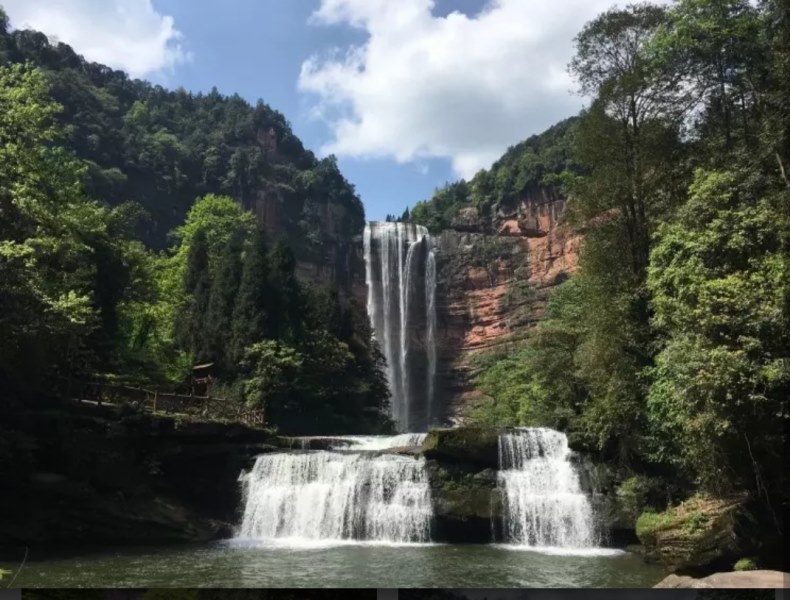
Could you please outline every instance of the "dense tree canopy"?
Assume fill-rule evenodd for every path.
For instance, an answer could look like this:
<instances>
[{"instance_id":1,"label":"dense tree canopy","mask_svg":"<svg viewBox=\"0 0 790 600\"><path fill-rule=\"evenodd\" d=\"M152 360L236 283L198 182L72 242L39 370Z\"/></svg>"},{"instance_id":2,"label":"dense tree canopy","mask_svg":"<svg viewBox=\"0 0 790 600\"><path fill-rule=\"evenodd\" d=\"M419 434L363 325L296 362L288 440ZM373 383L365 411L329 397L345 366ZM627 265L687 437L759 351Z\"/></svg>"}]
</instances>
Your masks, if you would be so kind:
<instances>
[{"instance_id":1,"label":"dense tree canopy","mask_svg":"<svg viewBox=\"0 0 790 600\"><path fill-rule=\"evenodd\" d=\"M349 233L362 229L362 206L332 158L320 162L302 148L280 115L262 104L253 109L238 97L198 96L163 90L80 60L66 45L51 46L40 33L0 31L5 51L0 66L0 381L10 393L2 399L8 405L68 390L69 382L99 377L182 390L196 361L216 363L217 392L233 402L266 409L269 424L293 433L377 432L390 428L382 357L375 347L365 311L344 293L307 286L296 279L296 258L290 242L303 240L302 251L322 242L310 206L331 202L345 206ZM276 191L288 204L282 239L267 241L246 207L251 196L263 189ZM171 246L159 252L143 243L160 245L167 238ZM172 225L170 236L156 233Z\"/></svg>"},{"instance_id":2,"label":"dense tree canopy","mask_svg":"<svg viewBox=\"0 0 790 600\"><path fill-rule=\"evenodd\" d=\"M40 71L17 65L0 68L0 246L0 369L5 378L35 380L42 371L54 375L110 360L104 351L118 327L117 304L121 296L136 294L136 273L143 250L129 236L124 205L110 211L84 196L80 182L83 171L81 163L55 144L62 138L54 120L59 107L48 95L45 78Z\"/></svg>"},{"instance_id":3,"label":"dense tree canopy","mask_svg":"<svg viewBox=\"0 0 790 600\"><path fill-rule=\"evenodd\" d=\"M585 234L577 273L550 297L546 320L538 325L522 349L508 357L489 358L478 381L493 401L476 416L485 422L548 425L568 431L574 440L637 472L650 475L672 473L672 485L721 495L746 489L774 516L786 496L781 455L790 395L790 328L788 324L788 223L789 207L787 70L790 58L787 8L777 2L679 0L666 9L644 4L609 10L590 22L577 37L577 53L570 67L581 88L594 99L574 124L568 170L559 176L569 200L568 221Z\"/></svg>"},{"instance_id":4,"label":"dense tree canopy","mask_svg":"<svg viewBox=\"0 0 790 600\"><path fill-rule=\"evenodd\" d=\"M437 231L449 227L460 208L474 206L483 217L495 214L497 210L512 211L519 200L529 193L539 191L542 187L561 188L563 181L559 175L567 170L574 171L577 167L571 153L577 122L577 118L570 118L553 126L543 133L533 136L509 149L489 170L480 170L470 182L462 181L448 184L436 191L430 200L419 202L412 208L411 213L408 209L397 219L425 225L430 231Z\"/></svg>"},{"instance_id":5,"label":"dense tree canopy","mask_svg":"<svg viewBox=\"0 0 790 600\"><path fill-rule=\"evenodd\" d=\"M129 79L125 73L82 59L67 44L51 44L43 33L26 30L9 31L0 27L0 64L29 62L42 69L53 99L63 107L56 117L63 127L63 145L84 161L85 169L82 177L87 195L113 206L132 200L143 206L149 217L138 224L138 232L147 244L157 248L167 247L167 234L182 223L195 198L213 193L230 196L248 210L263 196L282 206L281 224L297 252L306 254L320 252L321 232L315 225L327 203L334 203L346 209L340 228L349 236L362 231L365 211L352 186L345 180L332 157L319 160L296 138L284 116L261 101L253 106L239 96L223 96L214 89L208 93L193 94L182 89L168 90L141 80Z\"/></svg>"}]
</instances>

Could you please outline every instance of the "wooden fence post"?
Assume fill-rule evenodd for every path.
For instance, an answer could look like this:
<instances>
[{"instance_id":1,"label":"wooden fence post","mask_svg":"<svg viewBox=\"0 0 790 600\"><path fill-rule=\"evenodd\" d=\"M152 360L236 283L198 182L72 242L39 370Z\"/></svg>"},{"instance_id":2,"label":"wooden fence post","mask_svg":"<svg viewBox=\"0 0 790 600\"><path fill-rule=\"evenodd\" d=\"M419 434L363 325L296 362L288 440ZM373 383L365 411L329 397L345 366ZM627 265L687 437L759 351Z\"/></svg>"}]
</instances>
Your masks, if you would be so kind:
<instances>
[{"instance_id":1,"label":"wooden fence post","mask_svg":"<svg viewBox=\"0 0 790 600\"><path fill-rule=\"evenodd\" d=\"M153 413L156 413L157 409L158 391L159 390L155 390L154 392L153 407Z\"/></svg>"}]
</instances>

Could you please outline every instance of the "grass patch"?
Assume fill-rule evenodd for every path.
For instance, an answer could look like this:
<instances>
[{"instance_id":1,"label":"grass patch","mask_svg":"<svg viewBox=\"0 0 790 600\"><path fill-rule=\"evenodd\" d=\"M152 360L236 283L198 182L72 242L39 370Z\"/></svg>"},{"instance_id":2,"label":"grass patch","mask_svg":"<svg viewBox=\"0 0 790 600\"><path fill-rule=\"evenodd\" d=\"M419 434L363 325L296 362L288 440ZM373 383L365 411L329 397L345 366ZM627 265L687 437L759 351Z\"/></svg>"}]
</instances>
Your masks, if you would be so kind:
<instances>
[{"instance_id":1,"label":"grass patch","mask_svg":"<svg viewBox=\"0 0 790 600\"><path fill-rule=\"evenodd\" d=\"M736 562L733 568L734 571L748 571L757 570L758 566L755 559L751 558L742 558Z\"/></svg>"},{"instance_id":2,"label":"grass patch","mask_svg":"<svg viewBox=\"0 0 790 600\"><path fill-rule=\"evenodd\" d=\"M660 530L668 528L673 528L683 532L692 537L709 529L713 518L724 513L731 506L742 501L742 497L716 499L701 494L693 496L677 506L669 508L663 512L647 511L640 515L636 523L636 534L641 539L645 536L650 537Z\"/></svg>"}]
</instances>

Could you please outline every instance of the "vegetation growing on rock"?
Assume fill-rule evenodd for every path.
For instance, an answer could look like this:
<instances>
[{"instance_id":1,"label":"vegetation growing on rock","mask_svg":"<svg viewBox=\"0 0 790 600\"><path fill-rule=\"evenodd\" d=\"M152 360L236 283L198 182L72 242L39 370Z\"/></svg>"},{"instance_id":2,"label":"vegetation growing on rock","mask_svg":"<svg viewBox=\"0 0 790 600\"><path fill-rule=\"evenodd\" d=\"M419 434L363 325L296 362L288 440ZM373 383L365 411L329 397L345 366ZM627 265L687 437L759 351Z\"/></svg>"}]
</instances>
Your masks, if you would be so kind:
<instances>
[{"instance_id":1,"label":"vegetation growing on rock","mask_svg":"<svg viewBox=\"0 0 790 600\"><path fill-rule=\"evenodd\" d=\"M644 512L636 522L636 534L646 549L647 556L674 569L691 570L707 567L717 563L721 564L739 553L748 542L743 536L742 526L751 518L745 511L745 498L741 496L723 499L695 496L677 506L669 508L662 513Z\"/></svg>"},{"instance_id":2,"label":"vegetation growing on rock","mask_svg":"<svg viewBox=\"0 0 790 600\"><path fill-rule=\"evenodd\" d=\"M347 237L361 232L364 222L364 209L352 186L342 176L333 157L318 160L293 133L285 116L260 100L254 107L238 95L223 96L214 88L208 93L193 94L183 89L169 90L145 81L130 79L125 73L82 59L66 44L49 42L45 33L27 30L2 31L0 63L20 64L28 62L42 69L52 98L64 108L55 115L64 132L62 145L84 161L83 181L87 195L115 207L130 200L144 207L148 218L137 226L145 242L158 248L167 247L167 233L182 223L195 198L213 193L230 196L249 210L260 200L279 206L283 229L300 254L304 251L318 252L325 238L320 226L322 208L331 202L346 212L339 224Z\"/></svg>"},{"instance_id":3,"label":"vegetation growing on rock","mask_svg":"<svg viewBox=\"0 0 790 600\"><path fill-rule=\"evenodd\" d=\"M758 568L756 561L752 558L742 558L737 561L733 566L733 571L750 571L757 570Z\"/></svg>"},{"instance_id":4,"label":"vegetation growing on rock","mask_svg":"<svg viewBox=\"0 0 790 600\"><path fill-rule=\"evenodd\" d=\"M545 132L535 135L512 147L488 170L481 170L469 182L463 181L448 184L436 191L430 200L419 202L404 217L411 222L425 225L431 232L449 228L456 220L461 209L473 207L480 219L491 223L493 215L515 211L516 203L528 194L546 188L559 188L563 184L560 174L567 170L572 171L576 169L572 153L572 143L578 118L570 118L554 125Z\"/></svg>"}]
</instances>

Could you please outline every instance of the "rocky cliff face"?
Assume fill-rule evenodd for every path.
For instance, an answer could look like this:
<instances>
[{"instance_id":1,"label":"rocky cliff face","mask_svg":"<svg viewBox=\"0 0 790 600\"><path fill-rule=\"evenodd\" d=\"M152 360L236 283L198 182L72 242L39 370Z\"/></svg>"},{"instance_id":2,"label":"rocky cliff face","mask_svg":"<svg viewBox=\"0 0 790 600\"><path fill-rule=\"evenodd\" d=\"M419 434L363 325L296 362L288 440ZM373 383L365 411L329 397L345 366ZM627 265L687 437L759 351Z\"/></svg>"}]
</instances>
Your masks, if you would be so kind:
<instances>
[{"instance_id":1,"label":"rocky cliff face","mask_svg":"<svg viewBox=\"0 0 790 600\"><path fill-rule=\"evenodd\" d=\"M14 415L13 429L31 448L23 471L0 482L0 539L9 547L36 547L110 545L134 545L199 542L229 537L237 520L242 494L237 479L242 469L248 469L257 454L275 449L276 440L269 432L233 424L183 421L178 418L146 415L112 407L75 406L67 410L33 411Z\"/></svg>"},{"instance_id":2,"label":"rocky cliff face","mask_svg":"<svg viewBox=\"0 0 790 600\"><path fill-rule=\"evenodd\" d=\"M464 423L471 410L486 399L473 390L474 356L486 352L508 353L544 315L546 300L553 287L563 281L577 266L580 238L563 221L567 201L552 190L536 189L527 194L511 211L483 217L473 206L462 209L453 221L451 229L443 231L437 238L437 292L439 363L437 386L440 404L446 407L445 419L450 423Z\"/></svg>"},{"instance_id":3,"label":"rocky cliff face","mask_svg":"<svg viewBox=\"0 0 790 600\"><path fill-rule=\"evenodd\" d=\"M295 197L287 187L273 183L259 186L248 196L240 199L244 207L253 213L260 228L273 240L283 236L288 239L297 259L297 275L302 281L310 283L334 283L344 289L353 291L356 297L363 298L365 293L364 260L362 249L362 233L363 221L343 203L324 197L320 201ZM255 140L263 155L274 164L282 163L275 132L271 129L266 132L259 131Z\"/></svg>"}]
</instances>

